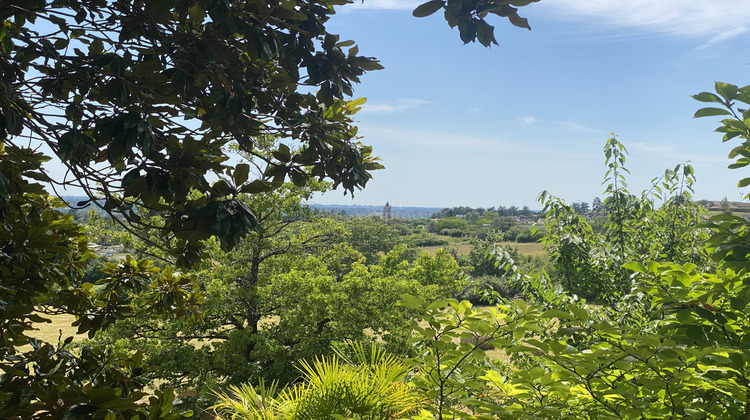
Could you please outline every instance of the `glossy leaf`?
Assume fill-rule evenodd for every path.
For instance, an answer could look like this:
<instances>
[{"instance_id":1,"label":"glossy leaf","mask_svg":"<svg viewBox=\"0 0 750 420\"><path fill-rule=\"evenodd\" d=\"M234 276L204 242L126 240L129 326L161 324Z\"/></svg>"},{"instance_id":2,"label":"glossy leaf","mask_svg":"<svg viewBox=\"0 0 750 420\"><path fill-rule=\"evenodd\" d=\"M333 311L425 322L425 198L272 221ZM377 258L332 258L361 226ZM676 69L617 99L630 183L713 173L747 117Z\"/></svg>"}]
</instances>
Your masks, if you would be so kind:
<instances>
[{"instance_id":1,"label":"glossy leaf","mask_svg":"<svg viewBox=\"0 0 750 420\"><path fill-rule=\"evenodd\" d=\"M444 6L445 2L442 0L432 0L418 6L413 12L413 16L418 17L425 17L431 15L439 10Z\"/></svg>"}]
</instances>

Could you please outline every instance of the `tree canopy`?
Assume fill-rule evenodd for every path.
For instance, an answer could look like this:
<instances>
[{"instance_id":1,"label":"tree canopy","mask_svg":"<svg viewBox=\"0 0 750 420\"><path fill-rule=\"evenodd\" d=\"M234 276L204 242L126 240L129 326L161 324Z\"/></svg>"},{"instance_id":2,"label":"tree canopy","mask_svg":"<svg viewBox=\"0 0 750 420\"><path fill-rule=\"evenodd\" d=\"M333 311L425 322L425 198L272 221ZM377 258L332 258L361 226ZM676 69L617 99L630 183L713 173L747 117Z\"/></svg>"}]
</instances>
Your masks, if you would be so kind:
<instances>
[{"instance_id":1,"label":"tree canopy","mask_svg":"<svg viewBox=\"0 0 750 420\"><path fill-rule=\"evenodd\" d=\"M231 249L256 223L255 213L236 198L239 193L258 193L278 188L286 178L300 186L309 178L329 179L349 193L365 186L373 170L381 168L370 147L360 144L352 116L365 101L352 98L353 86L366 71L382 69L377 60L360 54L356 44L327 31L326 24L337 8L353 0L274 1L262 0L199 0L139 1L67 0L61 1L21 0L5 2L0 15L0 140L13 145L29 142L46 145L66 166L65 177L51 176L43 166L37 178L57 186L79 186L98 205L134 229L157 228L161 234L148 240L166 239L181 265L194 265L202 250L197 242L215 235L225 249ZM432 1L415 9L415 15L424 16L443 8L449 25L459 28L462 41L496 42L485 19L489 13L509 18L514 25L529 27L514 8L533 1ZM230 143L266 164L256 170L231 158L224 147ZM283 140L269 153L259 153L254 140L267 134ZM136 206L161 213L165 223L154 227L135 210Z\"/></svg>"},{"instance_id":2,"label":"tree canopy","mask_svg":"<svg viewBox=\"0 0 750 420\"><path fill-rule=\"evenodd\" d=\"M100 206L137 227L147 227L134 205L159 212L165 219L161 234L183 241L176 254L183 255L188 243L216 235L228 250L255 224L254 213L235 198L240 193L256 193L276 188L287 177L301 186L308 177L329 178L349 192L362 188L371 177L370 171L381 167L370 154L371 149L360 144L351 117L363 100L345 101L352 93L352 86L365 71L382 68L375 59L359 55L357 46L326 31L325 24L341 1L285 2L249 1L210 1L19 1L3 6L0 50L2 74L0 137L10 144L30 140L48 145L69 170L63 180L41 172L43 180L57 185L82 187L90 197L104 197ZM224 146L234 141L242 151L265 161L267 165L251 180L249 165L232 163ZM270 133L302 145L292 153L288 144L281 144L269 155L257 153L253 138Z\"/></svg>"}]
</instances>

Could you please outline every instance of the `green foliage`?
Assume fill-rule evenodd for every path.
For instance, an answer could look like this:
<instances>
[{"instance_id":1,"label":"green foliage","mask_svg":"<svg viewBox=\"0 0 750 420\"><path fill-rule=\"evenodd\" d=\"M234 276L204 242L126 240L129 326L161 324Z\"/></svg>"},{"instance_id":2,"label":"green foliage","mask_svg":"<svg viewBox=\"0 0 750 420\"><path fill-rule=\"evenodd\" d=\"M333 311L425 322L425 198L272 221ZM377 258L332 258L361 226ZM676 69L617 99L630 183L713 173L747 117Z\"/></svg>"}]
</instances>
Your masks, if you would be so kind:
<instances>
[{"instance_id":1,"label":"green foliage","mask_svg":"<svg viewBox=\"0 0 750 420\"><path fill-rule=\"evenodd\" d=\"M666 260L681 263L691 262L704 266L708 263L702 247L707 237L704 231L695 229L705 211L690 200L695 173L690 165L684 164L665 171L664 175L653 180L651 190L643 192L640 198L628 193L625 173L629 172L625 166L627 152L623 145L613 136L607 142L604 150L608 169L605 174L606 194L603 204L606 214L601 230L594 230L588 220L578 213L567 203L544 192L539 199L545 204L547 233L544 240L555 266L555 274L566 290L583 297L613 303L630 294L633 284L629 271L622 268L623 264L632 261ZM654 207L654 199L663 203L658 209Z\"/></svg>"},{"instance_id":2,"label":"green foliage","mask_svg":"<svg viewBox=\"0 0 750 420\"><path fill-rule=\"evenodd\" d=\"M514 290L506 278L501 276L489 275L473 275L467 287L461 292L454 296L460 300L466 300L475 305L485 305L489 303L493 303L497 297L510 298L514 295Z\"/></svg>"},{"instance_id":3,"label":"green foliage","mask_svg":"<svg viewBox=\"0 0 750 420\"><path fill-rule=\"evenodd\" d=\"M402 418L419 407L420 402L410 387L403 382L408 370L402 362L373 345L368 353L361 344L353 344L349 347L355 358L350 358L341 351L329 358L316 358L312 364L305 361L300 362L301 382L276 393L275 384L267 388L262 384L256 389L246 384L230 387L232 395L218 394L219 402L211 408L218 414L232 418L255 419L359 419L384 420Z\"/></svg>"},{"instance_id":4,"label":"green foliage","mask_svg":"<svg viewBox=\"0 0 750 420\"><path fill-rule=\"evenodd\" d=\"M513 241L521 243L525 243L538 242L543 238L543 234L533 227L527 226L513 225L508 231L504 233L503 239L509 241Z\"/></svg>"},{"instance_id":5,"label":"green foliage","mask_svg":"<svg viewBox=\"0 0 750 420\"><path fill-rule=\"evenodd\" d=\"M729 117L721 120L721 125L715 131L724 133L722 141L726 142L738 138L742 143L734 148L729 155L729 159L734 159L734 163L728 166L732 169L744 168L750 164L750 129L748 125L748 119L750 119L750 110L737 107L738 103L750 105L750 85L743 87L721 82L715 82L715 93L703 92L692 97L701 102L714 103L718 104L723 108L702 108L695 112L694 117L725 115ZM750 178L743 178L738 183L738 187L750 186ZM750 198L750 194L745 197Z\"/></svg>"},{"instance_id":6,"label":"green foliage","mask_svg":"<svg viewBox=\"0 0 750 420\"><path fill-rule=\"evenodd\" d=\"M738 140L742 142L730 152L729 158L735 160L728 168L735 169L743 168L750 164L750 111L738 108L737 103L750 104L750 85L740 88L734 85L720 82L716 82L715 87L716 94L708 92L703 92L692 97L697 100L703 102L711 102L719 104L723 108L702 108L695 113L695 117L699 117L719 115L726 115L730 117L722 120L721 124L715 131L724 133L722 141ZM748 222L742 218L727 213L710 218L708 223L702 225L713 231L709 244L709 249L712 253L712 258L737 271L748 270L750 266L748 258L750 254L750 242L746 239L749 228ZM743 178L738 183L738 187L750 186L750 178ZM725 197L721 206L724 211L728 211L729 204Z\"/></svg>"},{"instance_id":7,"label":"green foliage","mask_svg":"<svg viewBox=\"0 0 750 420\"><path fill-rule=\"evenodd\" d=\"M589 306L570 295L571 283L567 291L548 283L545 276L515 275L525 286L529 296L544 304L547 310L518 301L502 303L488 315L477 314L468 302L446 301L431 303L405 297L404 305L422 309L424 322L415 328L417 345L429 348L413 363L421 369L414 385L434 401L432 411L417 418L509 418L747 418L750 408L748 342L750 297L746 235L748 222L732 215L718 215L700 226L714 231L704 246L704 233L695 228L702 210L689 202L693 171L687 164L665 172L639 200L625 190L624 148L612 137L605 148L609 170L606 176L608 198L603 201L609 215L601 233L594 233L589 224L567 204L544 194L548 219L548 239L560 268L571 270L570 279L589 282L580 288L601 286L603 280L627 277L631 290L602 290L605 306ZM478 348L484 339L511 356L512 366L503 369L483 363L486 357ZM697 100L719 102L728 107L744 90L717 82L717 95L706 93L696 95ZM725 119L719 131L748 140L748 131ZM697 116L734 114L717 108L698 111ZM498 265L514 266L505 253L498 253ZM706 262L701 249L711 250L715 265ZM656 210L648 198L654 197L664 203Z\"/></svg>"},{"instance_id":8,"label":"green foliage","mask_svg":"<svg viewBox=\"0 0 750 420\"><path fill-rule=\"evenodd\" d=\"M44 314L67 313L77 315L78 333L88 332L90 336L121 318L131 316L138 311L148 311L151 315L168 314L173 317L190 314L200 316L195 307L202 296L193 292L188 278L154 270L147 261L128 260L120 266L109 265L106 276L95 285L83 281L88 261L94 257L88 249L88 239L72 217L57 210L64 203L49 196L40 184L32 181L41 178L41 164L49 159L34 151L0 143L0 250L0 370L0 418L56 416L106 418L174 419L191 413L176 409L172 391L157 392L145 403L140 401L147 396L143 389L148 382L150 367L144 364L140 353L122 354L96 346L88 346L75 353L71 348L72 337L60 338L58 343L46 343L28 336L34 322L49 322ZM132 297L134 287L145 291L141 301L135 302Z\"/></svg>"},{"instance_id":9,"label":"green foliage","mask_svg":"<svg viewBox=\"0 0 750 420\"><path fill-rule=\"evenodd\" d=\"M462 218L452 217L450 218L443 218L438 220L434 225L433 229L438 232L442 231L443 229L464 230L468 229L469 224L467 220Z\"/></svg>"},{"instance_id":10,"label":"green foliage","mask_svg":"<svg viewBox=\"0 0 750 420\"><path fill-rule=\"evenodd\" d=\"M527 335L539 333L544 326L539 322L540 308L527 305L521 301L516 301L511 305L501 305L484 310L475 310L469 302L450 299L431 302L421 298L405 295L400 305L421 311L423 322L414 326L416 334L411 343L419 350L419 357L410 361L416 372L411 382L429 403L429 417L422 416L418 418L455 419L479 418L474 414L497 415L502 414L480 396L485 388L485 374L492 366L481 349L487 342L497 347L511 348Z\"/></svg>"},{"instance_id":11,"label":"green foliage","mask_svg":"<svg viewBox=\"0 0 750 420\"><path fill-rule=\"evenodd\" d=\"M377 262L381 254L390 251L399 241L401 230L378 217L372 217L368 218L353 218L346 221L344 225L350 235L348 241L351 246L365 257L367 262L371 264Z\"/></svg>"},{"instance_id":12,"label":"green foliage","mask_svg":"<svg viewBox=\"0 0 750 420\"><path fill-rule=\"evenodd\" d=\"M408 244L412 246L420 247L437 246L447 245L450 243L445 239L438 236L432 235L424 231L420 231L420 232L412 235L407 238Z\"/></svg>"},{"instance_id":13,"label":"green foliage","mask_svg":"<svg viewBox=\"0 0 750 420\"><path fill-rule=\"evenodd\" d=\"M468 302L444 301L431 303L406 296L403 305L422 309L424 322L416 327L415 345L424 350L412 363L418 371L413 383L431 403L432 418L508 418L743 418L747 405L747 379L750 361L744 353L747 345L749 281L729 269L710 274L697 271L695 265L660 264L651 262L647 265L632 263L627 266L636 273L653 316L646 324L619 323L607 309L572 303L548 311L519 301L507 302L487 310L474 310ZM487 356L480 348L486 342L512 356L513 367L507 368L487 363Z\"/></svg>"},{"instance_id":14,"label":"green foliage","mask_svg":"<svg viewBox=\"0 0 750 420\"><path fill-rule=\"evenodd\" d=\"M498 236L490 234L485 239L475 240L468 255L460 260L461 265L467 266L467 270L471 273L471 280L465 289L460 293L454 296L461 300L467 300L473 304L484 304L493 303L503 298L510 298L518 293L520 284L519 269L516 263L522 259L515 248L503 248L498 243Z\"/></svg>"},{"instance_id":15,"label":"green foliage","mask_svg":"<svg viewBox=\"0 0 750 420\"><path fill-rule=\"evenodd\" d=\"M382 68L374 59L359 55L356 45L327 32L324 24L344 1L285 2L273 5L261 0L249 1L242 8L223 1L162 1L56 2L37 0L6 5L1 13L3 66L0 117L0 138L9 143L35 141L48 145L74 176L61 180L38 175L48 182L82 187L97 206L129 223L134 234L145 228L159 228L164 236L176 240L168 250L184 264L194 265L201 250L197 242L215 235L224 249L230 249L257 223L254 212L235 197L240 193L256 193L278 188L286 178L301 186L310 178L329 178L349 192L364 186L371 176L370 171L381 167L370 154L372 149L357 142L352 117L364 100L346 100L362 73ZM230 163L224 145L236 141L244 153L261 155L266 164L259 174L251 174L248 165ZM293 151L279 143L270 156L259 153L254 139L267 133L300 142L301 148ZM163 226L149 226L135 206L160 213L164 220Z\"/></svg>"},{"instance_id":16,"label":"green foliage","mask_svg":"<svg viewBox=\"0 0 750 420\"><path fill-rule=\"evenodd\" d=\"M468 235L469 224L466 219L454 217L442 218L430 226L430 231L445 236L450 236L459 237Z\"/></svg>"},{"instance_id":17,"label":"green foliage","mask_svg":"<svg viewBox=\"0 0 750 420\"><path fill-rule=\"evenodd\" d=\"M492 222L492 227L497 229L503 232L507 232L514 227L517 223L514 217L510 216L501 216Z\"/></svg>"},{"instance_id":18,"label":"green foliage","mask_svg":"<svg viewBox=\"0 0 750 420\"><path fill-rule=\"evenodd\" d=\"M497 267L492 260L487 258L487 251L489 247L497 245L503 238L502 234L496 235L491 234L480 240L478 239L473 240L472 247L466 258L461 261L464 265L472 266L471 274L475 276L489 275L502 276L503 272L501 268ZM510 250L515 254L517 255L516 250Z\"/></svg>"},{"instance_id":19,"label":"green foliage","mask_svg":"<svg viewBox=\"0 0 750 420\"><path fill-rule=\"evenodd\" d=\"M493 44L498 45L494 35L494 27L484 19L490 14L508 18L512 25L522 28L531 29L526 19L519 16L517 12L518 8L540 0L488 0L479 2L467 0L431 0L417 7L413 12L414 17L423 17L430 16L443 8L444 16L451 28L458 27L461 40L466 44L478 40L483 46L488 47Z\"/></svg>"},{"instance_id":20,"label":"green foliage","mask_svg":"<svg viewBox=\"0 0 750 420\"><path fill-rule=\"evenodd\" d=\"M106 341L130 349L142 349L150 363L159 366L156 375L181 388L202 390L214 384L239 384L263 379L267 381L292 382L297 376L295 362L329 354L334 343L355 340L366 342L381 340L387 348L400 352L408 350L405 342L410 334L409 321L415 314L392 309L401 293L419 294L434 299L450 296L463 289L466 281L455 260L445 252L412 256L404 244L381 256L379 264L367 265L361 255L339 240L347 235L343 224L328 218L315 217L301 205L304 190L289 185L284 194L283 189L251 197L263 224L231 253L217 252L213 261L199 277L202 288L206 290L204 322L199 324L165 320L155 323L152 317L145 315L118 324L107 334ZM293 215L306 216L295 221Z\"/></svg>"}]
</instances>

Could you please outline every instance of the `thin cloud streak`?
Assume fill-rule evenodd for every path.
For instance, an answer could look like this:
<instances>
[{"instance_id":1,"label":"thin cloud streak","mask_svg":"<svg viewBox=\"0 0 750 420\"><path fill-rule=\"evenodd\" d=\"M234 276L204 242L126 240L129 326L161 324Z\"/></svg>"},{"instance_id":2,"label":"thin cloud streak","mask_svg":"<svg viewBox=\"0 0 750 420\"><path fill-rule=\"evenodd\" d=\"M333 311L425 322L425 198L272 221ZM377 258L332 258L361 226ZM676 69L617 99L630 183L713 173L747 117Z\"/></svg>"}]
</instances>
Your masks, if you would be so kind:
<instances>
[{"instance_id":1,"label":"thin cloud streak","mask_svg":"<svg viewBox=\"0 0 750 420\"><path fill-rule=\"evenodd\" d=\"M569 131L581 132L586 133L597 133L601 130L597 130L584 125L569 121L555 121L552 127L558 129Z\"/></svg>"},{"instance_id":2,"label":"thin cloud streak","mask_svg":"<svg viewBox=\"0 0 750 420\"><path fill-rule=\"evenodd\" d=\"M713 37L708 41L700 45L693 50L695 51L700 51L709 49L720 43L736 37L748 32L747 27L741 26L721 33Z\"/></svg>"},{"instance_id":3,"label":"thin cloud streak","mask_svg":"<svg viewBox=\"0 0 750 420\"><path fill-rule=\"evenodd\" d=\"M642 155L661 160L669 164L675 164L689 161L693 163L722 163L727 162L727 158L719 154L714 155L708 154L689 154L684 152L681 148L674 144L666 143L649 143L638 142L627 145L631 155Z\"/></svg>"},{"instance_id":4,"label":"thin cloud streak","mask_svg":"<svg viewBox=\"0 0 750 420\"><path fill-rule=\"evenodd\" d=\"M424 105L432 103L433 102L415 98L400 98L391 103L372 104L368 103L362 106L362 113L394 113L410 109L414 109Z\"/></svg>"},{"instance_id":5,"label":"thin cloud streak","mask_svg":"<svg viewBox=\"0 0 750 420\"><path fill-rule=\"evenodd\" d=\"M450 151L452 153L480 151L486 153L500 152L505 153L533 153L536 149L526 144L517 142L498 140L482 137L458 135L440 132L435 132L381 128L360 125L360 132L365 138L365 143L378 145L393 144L401 146L408 145L422 147L428 147L434 150Z\"/></svg>"},{"instance_id":6,"label":"thin cloud streak","mask_svg":"<svg viewBox=\"0 0 750 420\"><path fill-rule=\"evenodd\" d=\"M523 127L532 127L538 129L548 129L570 131L588 133L594 133L600 131L584 125L570 121L559 120L557 121L544 121L533 115L528 115L517 118L516 122Z\"/></svg>"},{"instance_id":7,"label":"thin cloud streak","mask_svg":"<svg viewBox=\"0 0 750 420\"><path fill-rule=\"evenodd\" d=\"M737 0L713 0L709 2L702 0L632 0L627 2L614 0L546 0L539 3L539 10L550 16L564 16L569 19L589 21L598 25L602 23L624 29L636 29L685 37L718 36L723 33L737 33L750 18L750 7L740 7Z\"/></svg>"}]
</instances>

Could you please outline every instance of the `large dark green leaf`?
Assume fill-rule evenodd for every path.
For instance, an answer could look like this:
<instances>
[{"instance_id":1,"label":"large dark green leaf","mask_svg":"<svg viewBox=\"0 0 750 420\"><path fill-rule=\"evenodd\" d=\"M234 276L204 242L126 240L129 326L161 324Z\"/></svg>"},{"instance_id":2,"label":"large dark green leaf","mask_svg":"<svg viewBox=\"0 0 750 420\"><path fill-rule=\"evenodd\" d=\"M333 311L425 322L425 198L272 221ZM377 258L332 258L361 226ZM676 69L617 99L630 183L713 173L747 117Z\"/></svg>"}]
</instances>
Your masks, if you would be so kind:
<instances>
[{"instance_id":1,"label":"large dark green leaf","mask_svg":"<svg viewBox=\"0 0 750 420\"><path fill-rule=\"evenodd\" d=\"M413 12L413 16L418 17L425 17L433 14L439 10L444 6L445 2L442 0L432 0L418 6Z\"/></svg>"}]
</instances>

